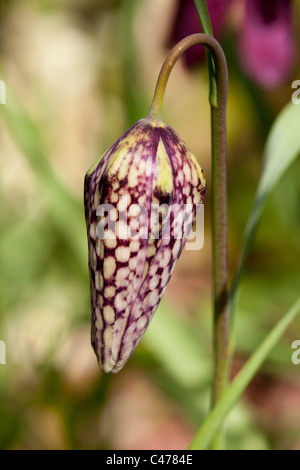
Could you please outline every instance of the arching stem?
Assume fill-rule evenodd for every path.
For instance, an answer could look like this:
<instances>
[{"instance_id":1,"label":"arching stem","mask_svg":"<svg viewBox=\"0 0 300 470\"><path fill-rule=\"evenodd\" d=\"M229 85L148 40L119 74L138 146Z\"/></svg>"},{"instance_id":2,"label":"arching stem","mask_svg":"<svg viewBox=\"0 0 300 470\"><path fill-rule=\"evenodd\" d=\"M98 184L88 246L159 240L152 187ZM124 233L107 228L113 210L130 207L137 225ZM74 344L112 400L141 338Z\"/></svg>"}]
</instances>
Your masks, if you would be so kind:
<instances>
[{"instance_id":1,"label":"arching stem","mask_svg":"<svg viewBox=\"0 0 300 470\"><path fill-rule=\"evenodd\" d=\"M227 189L226 166L226 110L228 90L228 74L226 60L222 48L214 38L205 34L193 34L180 41L170 52L163 65L159 75L152 103L147 118L160 121L162 113L162 104L166 85L172 69L179 57L189 48L198 44L206 46L210 50L214 63L217 91L217 101L210 100L211 110L211 143L212 165L211 183L212 207L213 282L214 328L214 379L212 399L212 406L218 400L228 384L230 364L229 325L228 290L228 257L227 224ZM221 442L216 442L214 447L219 447Z\"/></svg>"}]
</instances>

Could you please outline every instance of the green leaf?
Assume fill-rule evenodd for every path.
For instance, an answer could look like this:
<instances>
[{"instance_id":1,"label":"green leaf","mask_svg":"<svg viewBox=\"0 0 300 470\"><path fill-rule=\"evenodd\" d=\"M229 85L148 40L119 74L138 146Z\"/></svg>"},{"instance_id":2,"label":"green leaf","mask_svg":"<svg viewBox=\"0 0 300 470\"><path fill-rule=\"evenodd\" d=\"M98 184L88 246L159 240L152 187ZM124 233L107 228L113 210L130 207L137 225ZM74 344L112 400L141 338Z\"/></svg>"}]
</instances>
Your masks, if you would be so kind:
<instances>
[{"instance_id":1,"label":"green leaf","mask_svg":"<svg viewBox=\"0 0 300 470\"><path fill-rule=\"evenodd\" d=\"M266 144L264 158L264 166L257 192L257 199L265 199L271 190L286 170L295 159L300 151L300 134L299 130L300 110L300 106L290 103L281 111L272 128Z\"/></svg>"},{"instance_id":2,"label":"green leaf","mask_svg":"<svg viewBox=\"0 0 300 470\"><path fill-rule=\"evenodd\" d=\"M258 221L267 198L274 187L278 182L288 168L300 153L300 134L299 130L300 112L300 106L290 103L283 110L279 115L274 124L267 140L264 155L264 164L259 184L257 190L252 210L248 222L246 234L246 240L251 237L252 232L256 229Z\"/></svg>"},{"instance_id":3,"label":"green leaf","mask_svg":"<svg viewBox=\"0 0 300 470\"><path fill-rule=\"evenodd\" d=\"M253 354L225 392L205 420L192 443L190 449L204 450L208 448L214 437L219 431L220 427L229 413L243 393L272 350L287 328L296 317L300 311L300 297L293 306L277 324L268 335L262 343Z\"/></svg>"},{"instance_id":4,"label":"green leaf","mask_svg":"<svg viewBox=\"0 0 300 470\"><path fill-rule=\"evenodd\" d=\"M272 127L266 143L264 154L264 162L260 180L258 186L254 200L253 206L247 223L243 250L241 260L231 292L232 304L232 310L234 310L236 292L239 285L247 256L252 245L266 200L275 186L289 167L294 161L300 153L300 134L299 130L300 114L300 105L289 103L280 113Z\"/></svg>"},{"instance_id":5,"label":"green leaf","mask_svg":"<svg viewBox=\"0 0 300 470\"><path fill-rule=\"evenodd\" d=\"M211 23L207 6L205 0L194 0L195 5L197 10L203 33L213 36L213 32Z\"/></svg>"},{"instance_id":6,"label":"green leaf","mask_svg":"<svg viewBox=\"0 0 300 470\"><path fill-rule=\"evenodd\" d=\"M208 10L205 0L194 0L194 1L198 14L203 34L204 33L213 36L213 31ZM215 106L217 102L217 89L215 71L214 62L211 53L206 48L206 54L208 65L209 70L210 88L210 103Z\"/></svg>"}]
</instances>

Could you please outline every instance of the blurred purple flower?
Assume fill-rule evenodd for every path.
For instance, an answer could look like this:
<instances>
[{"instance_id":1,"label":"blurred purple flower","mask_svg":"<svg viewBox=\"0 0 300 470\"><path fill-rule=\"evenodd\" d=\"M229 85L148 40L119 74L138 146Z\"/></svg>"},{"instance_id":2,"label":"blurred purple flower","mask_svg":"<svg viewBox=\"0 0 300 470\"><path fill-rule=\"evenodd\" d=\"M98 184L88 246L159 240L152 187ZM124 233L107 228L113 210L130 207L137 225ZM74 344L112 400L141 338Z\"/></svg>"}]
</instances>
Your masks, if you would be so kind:
<instances>
[{"instance_id":1,"label":"blurred purple flower","mask_svg":"<svg viewBox=\"0 0 300 470\"><path fill-rule=\"evenodd\" d=\"M171 44L173 45L181 40L188 35L201 32L201 27L194 2L194 0L180 0L179 2L174 25L170 40ZM220 39L224 28L226 14L230 5L233 0L207 0L207 6L210 16L214 35L216 39ZM186 51L184 58L187 67L191 67L195 65L205 58L205 50L203 46L194 46Z\"/></svg>"},{"instance_id":2,"label":"blurred purple flower","mask_svg":"<svg viewBox=\"0 0 300 470\"><path fill-rule=\"evenodd\" d=\"M274 88L280 85L288 76L294 64L295 52L295 41L293 31L292 8L292 0L246 0L244 23L241 31L239 48L240 52L240 59L245 71L250 78L263 88Z\"/></svg>"},{"instance_id":3,"label":"blurred purple flower","mask_svg":"<svg viewBox=\"0 0 300 470\"><path fill-rule=\"evenodd\" d=\"M292 0L235 0L238 7L244 1L245 11L240 30L238 47L241 65L248 76L261 87L270 89L279 86L288 76L294 64L296 52L292 13ZM200 23L198 17L196 8L193 0L179 0L178 8L170 42L173 44L190 34L201 31ZM224 30L226 17L234 0L207 0L207 5L215 38L220 41ZM199 45L188 50L185 55L185 62L188 67L195 65L204 59L204 48Z\"/></svg>"}]
</instances>

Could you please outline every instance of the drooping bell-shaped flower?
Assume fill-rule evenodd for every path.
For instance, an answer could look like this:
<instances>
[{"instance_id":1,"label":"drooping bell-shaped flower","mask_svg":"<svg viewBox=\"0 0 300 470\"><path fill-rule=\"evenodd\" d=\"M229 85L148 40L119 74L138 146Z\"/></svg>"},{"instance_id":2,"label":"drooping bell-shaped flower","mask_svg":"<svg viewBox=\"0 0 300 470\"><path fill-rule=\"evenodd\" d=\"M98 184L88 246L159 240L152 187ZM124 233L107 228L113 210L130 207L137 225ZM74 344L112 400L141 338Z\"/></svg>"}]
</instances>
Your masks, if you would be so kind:
<instances>
[{"instance_id":1,"label":"drooping bell-shaped flower","mask_svg":"<svg viewBox=\"0 0 300 470\"><path fill-rule=\"evenodd\" d=\"M269 89L279 86L289 75L294 64L295 58L295 43L292 12L292 0L274 0L270 1L262 0L246 0L244 20L241 30L240 45L240 55L242 64L248 76L259 85L264 88Z\"/></svg>"},{"instance_id":2,"label":"drooping bell-shaped flower","mask_svg":"<svg viewBox=\"0 0 300 470\"><path fill-rule=\"evenodd\" d=\"M196 217L197 205L203 203L206 187L206 183L201 169L195 158L174 130L160 121L147 118L137 122L119 138L97 163L89 170L85 178L85 209L88 239L92 318L92 344L100 366L104 372L118 372L125 364L138 344L149 324L165 291L193 223Z\"/></svg>"}]
</instances>

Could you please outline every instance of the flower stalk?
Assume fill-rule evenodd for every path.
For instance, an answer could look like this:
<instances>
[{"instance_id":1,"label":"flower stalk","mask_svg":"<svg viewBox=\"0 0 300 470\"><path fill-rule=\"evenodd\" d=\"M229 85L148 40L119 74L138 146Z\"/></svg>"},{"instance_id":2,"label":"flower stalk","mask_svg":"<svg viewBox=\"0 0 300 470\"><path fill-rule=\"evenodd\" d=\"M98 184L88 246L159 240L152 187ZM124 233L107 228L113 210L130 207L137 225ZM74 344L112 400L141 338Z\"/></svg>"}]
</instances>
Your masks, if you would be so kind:
<instances>
[{"instance_id":1,"label":"flower stalk","mask_svg":"<svg viewBox=\"0 0 300 470\"><path fill-rule=\"evenodd\" d=\"M212 241L213 251L212 255L213 275L213 324L214 336L213 340L214 350L214 381L212 399L212 406L217 402L228 384L230 365L230 346L228 292L228 247L227 224L227 194L226 157L227 153L226 144L226 111L228 91L228 73L226 59L219 43L211 36L199 33L188 36L181 41L171 50L164 63L159 75L153 100L148 116L153 119L160 119L162 112L162 103L167 82L173 67L180 56L190 47L200 44L208 48L213 59L217 92L216 99L210 92L211 118L211 144L212 166L211 183L212 205ZM221 446L219 437L215 443L216 448Z\"/></svg>"}]
</instances>

